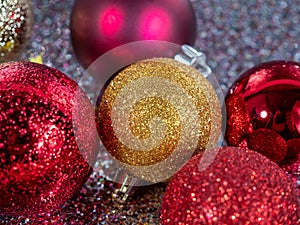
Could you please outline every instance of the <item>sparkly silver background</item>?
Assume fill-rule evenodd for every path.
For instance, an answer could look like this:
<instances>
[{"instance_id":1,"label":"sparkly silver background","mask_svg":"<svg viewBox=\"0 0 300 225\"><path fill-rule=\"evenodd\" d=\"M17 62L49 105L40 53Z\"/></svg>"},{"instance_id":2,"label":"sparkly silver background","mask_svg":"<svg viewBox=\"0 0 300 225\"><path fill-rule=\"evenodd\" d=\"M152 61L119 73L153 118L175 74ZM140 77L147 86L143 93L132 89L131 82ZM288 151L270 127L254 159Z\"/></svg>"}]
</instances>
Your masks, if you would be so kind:
<instances>
[{"instance_id":1,"label":"sparkly silver background","mask_svg":"<svg viewBox=\"0 0 300 225\"><path fill-rule=\"evenodd\" d=\"M208 59L208 63L212 68L220 83L224 92L242 72L259 63L275 59L280 59L300 61L300 0L295 0L282 1L266 0L194 0L193 4L197 15L198 31L198 36L195 46L205 52ZM158 185L151 187L142 187L128 201L122 208L109 198L112 184L101 178L101 169L92 175L80 194L65 204L61 212L54 212L46 215L33 218L16 218L0 217L0 224L35 224L74 225L119 224L160 224L159 219L160 204L165 185ZM22 56L23 60L41 55L44 64L57 68L78 81L83 70L77 62L70 43L69 18L73 0L34 0L34 11L36 19L30 44ZM105 159L98 167L106 166Z\"/></svg>"}]
</instances>

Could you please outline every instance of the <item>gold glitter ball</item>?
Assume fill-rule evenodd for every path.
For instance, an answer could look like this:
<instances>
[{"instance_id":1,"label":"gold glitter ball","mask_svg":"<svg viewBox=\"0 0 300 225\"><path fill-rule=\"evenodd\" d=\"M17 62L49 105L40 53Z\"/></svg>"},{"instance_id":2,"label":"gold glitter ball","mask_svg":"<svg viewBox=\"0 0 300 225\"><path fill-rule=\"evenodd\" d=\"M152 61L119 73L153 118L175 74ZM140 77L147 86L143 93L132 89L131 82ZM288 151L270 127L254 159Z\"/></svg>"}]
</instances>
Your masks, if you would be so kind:
<instances>
[{"instance_id":1,"label":"gold glitter ball","mask_svg":"<svg viewBox=\"0 0 300 225\"><path fill-rule=\"evenodd\" d=\"M217 146L221 131L222 116L219 100L211 84L194 68L167 58L154 58L148 60L140 61L121 70L110 82L102 95L98 97L97 112L98 132L106 150L132 174L144 180L157 183L168 179L194 154Z\"/></svg>"},{"instance_id":2,"label":"gold glitter ball","mask_svg":"<svg viewBox=\"0 0 300 225\"><path fill-rule=\"evenodd\" d=\"M0 57L0 63L8 61L17 60L20 55L25 47L30 37L32 28L33 20L33 9L32 2L28 0L2 0L0 3Z\"/></svg>"}]
</instances>

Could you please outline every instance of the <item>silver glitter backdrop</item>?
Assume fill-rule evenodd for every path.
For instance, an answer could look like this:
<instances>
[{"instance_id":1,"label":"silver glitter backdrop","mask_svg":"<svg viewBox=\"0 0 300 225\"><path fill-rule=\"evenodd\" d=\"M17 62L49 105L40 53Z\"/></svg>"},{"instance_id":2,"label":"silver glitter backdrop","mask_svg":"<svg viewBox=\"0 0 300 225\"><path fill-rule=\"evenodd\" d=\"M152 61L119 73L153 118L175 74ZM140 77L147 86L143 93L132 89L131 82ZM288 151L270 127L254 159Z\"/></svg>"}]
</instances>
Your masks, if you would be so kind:
<instances>
[{"instance_id":1,"label":"silver glitter backdrop","mask_svg":"<svg viewBox=\"0 0 300 225\"><path fill-rule=\"evenodd\" d=\"M242 72L259 63L275 59L300 61L299 41L300 33L300 1L248 0L195 0L193 4L196 12L198 27L198 36L195 46L201 50L207 55L208 63L212 68L220 83L224 92ZM67 203L60 212L53 212L43 216L36 216L32 218L20 218L0 217L0 224L55 224L59 225L80 224L94 225L99 224L159 224L160 204L165 186L159 185L148 187L142 187L138 189L134 196L131 196L125 205L121 206L111 199L112 184L101 177L101 169L93 174L80 193ZM77 81L83 73L83 70L76 60L70 41L69 18L74 0L34 0L35 23L31 40L27 50L22 54L22 59L27 61L29 57L38 59L42 56L43 64L56 68L67 74ZM99 168L106 165L104 156L103 162L99 162Z\"/></svg>"}]
</instances>

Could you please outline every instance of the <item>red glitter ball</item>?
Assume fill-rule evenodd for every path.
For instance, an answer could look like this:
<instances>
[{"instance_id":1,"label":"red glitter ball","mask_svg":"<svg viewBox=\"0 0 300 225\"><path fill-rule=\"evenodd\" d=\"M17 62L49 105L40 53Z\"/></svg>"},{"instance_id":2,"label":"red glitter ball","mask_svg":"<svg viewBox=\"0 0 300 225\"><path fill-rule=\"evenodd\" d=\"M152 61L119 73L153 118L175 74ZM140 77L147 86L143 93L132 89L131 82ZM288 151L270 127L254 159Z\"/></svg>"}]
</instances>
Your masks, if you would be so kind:
<instances>
[{"instance_id":1,"label":"red glitter ball","mask_svg":"<svg viewBox=\"0 0 300 225\"><path fill-rule=\"evenodd\" d=\"M134 41L153 40L158 40L172 42L180 45L185 44L193 44L196 37L196 18L191 3L187 0L158 0L154 1L142 0L131 0L127 1L123 0L77 0L75 2L71 17L71 35L73 46L79 60L84 67L88 67L92 63L102 54L114 48ZM157 49L158 53L161 50Z\"/></svg>"},{"instance_id":2,"label":"red glitter ball","mask_svg":"<svg viewBox=\"0 0 300 225\"><path fill-rule=\"evenodd\" d=\"M248 133L250 125L250 120L247 112L247 108L245 103L242 98L243 97L232 95L234 96L231 96L226 99L227 111L228 120L226 138L232 145L239 145ZM236 135L231 135L233 133Z\"/></svg>"},{"instance_id":3,"label":"red glitter ball","mask_svg":"<svg viewBox=\"0 0 300 225\"><path fill-rule=\"evenodd\" d=\"M275 162L279 162L281 161L285 158L287 151L287 144L286 142L279 134L272 130L268 129L261 128L261 129L254 130L253 132L248 135L248 140L247 138L248 146L249 148L258 152L265 155L267 157Z\"/></svg>"},{"instance_id":4,"label":"red glitter ball","mask_svg":"<svg viewBox=\"0 0 300 225\"><path fill-rule=\"evenodd\" d=\"M86 152L82 152L83 148L79 150L75 138L72 114L75 92L77 98L76 105L90 111L92 107L83 92L79 90L75 82L59 71L42 65L26 62L13 62L0 65L0 154L0 214L8 215L27 216L45 212L57 208L73 196L82 186L88 178L92 170L87 161L96 155L96 136L85 127L87 143L84 147ZM78 127L80 133L83 127Z\"/></svg>"},{"instance_id":5,"label":"red glitter ball","mask_svg":"<svg viewBox=\"0 0 300 225\"><path fill-rule=\"evenodd\" d=\"M223 148L211 150L211 154L216 153L216 157L206 169L203 169L200 162L205 155L199 155L195 156L178 172L175 175L168 186L163 200L162 207L161 221L163 225L174 224L182 224L197 225L201 224L212 225L218 225L222 224L231 225L240 224L281 225L294 225L299 224L300 217L298 201L296 193L291 181L279 167L272 161L254 151L235 147L223 147Z\"/></svg>"},{"instance_id":6,"label":"red glitter ball","mask_svg":"<svg viewBox=\"0 0 300 225\"><path fill-rule=\"evenodd\" d=\"M287 157L294 155L296 159L297 153L294 148L300 149L300 142L293 141L287 151L285 146L289 140L300 138L300 64L295 62L285 61L273 61L261 64L245 72L233 85L227 94L226 101L228 116L227 128L225 137L228 144L234 146L239 146L252 148L256 150L277 162L282 161ZM240 99L240 103L233 106L230 102L232 98ZM244 121L249 118L248 128L244 127L246 123L236 121ZM262 129L258 133L254 130ZM240 128L242 123L243 129Z\"/></svg>"}]
</instances>

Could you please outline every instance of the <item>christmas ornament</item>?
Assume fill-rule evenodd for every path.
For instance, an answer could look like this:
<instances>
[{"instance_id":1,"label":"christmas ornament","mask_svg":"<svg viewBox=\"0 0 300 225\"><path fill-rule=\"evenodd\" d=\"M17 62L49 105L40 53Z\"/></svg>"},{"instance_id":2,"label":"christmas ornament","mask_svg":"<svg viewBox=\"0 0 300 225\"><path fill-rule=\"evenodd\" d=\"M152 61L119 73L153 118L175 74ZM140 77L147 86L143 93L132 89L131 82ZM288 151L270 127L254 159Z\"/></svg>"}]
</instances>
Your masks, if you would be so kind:
<instances>
[{"instance_id":1,"label":"christmas ornament","mask_svg":"<svg viewBox=\"0 0 300 225\"><path fill-rule=\"evenodd\" d=\"M225 138L229 145L248 147L261 153L276 162L281 162L288 157L292 156L296 157L299 151L295 150L300 148L300 116L299 112L300 100L300 64L295 62L283 61L272 61L257 66L245 72L233 85L230 89L226 98L227 114L228 118L226 134Z\"/></svg>"},{"instance_id":2,"label":"christmas ornament","mask_svg":"<svg viewBox=\"0 0 300 225\"><path fill-rule=\"evenodd\" d=\"M87 112L93 109L91 105L83 92L79 90L77 84L61 72L43 65L26 62L13 62L0 65L0 105L1 109L0 118L0 198L0 214L24 216L47 212L58 207L73 196L80 189L91 173L92 169L89 163L92 165L97 153L96 136L85 123L94 121L87 121L84 114L81 114L81 121L72 121L74 107L80 107L82 112ZM78 143L81 147L79 152Z\"/></svg>"},{"instance_id":3,"label":"christmas ornament","mask_svg":"<svg viewBox=\"0 0 300 225\"><path fill-rule=\"evenodd\" d=\"M28 0L4 0L0 2L0 8L1 12L0 17L0 62L9 61L18 59L19 56L26 45L30 37L33 21L33 11L32 2Z\"/></svg>"},{"instance_id":4,"label":"christmas ornament","mask_svg":"<svg viewBox=\"0 0 300 225\"><path fill-rule=\"evenodd\" d=\"M125 1L121 0L109 1L111 0L92 0L88 1L84 0L77 0L73 8L71 18L71 36L74 49L79 60L84 67L88 67L93 62L102 54L116 47L130 42L144 40L161 40L181 44L193 44L196 37L196 21L192 6L188 0L178 0L175 2L172 0L160 0L156 1L138 0Z\"/></svg>"},{"instance_id":5,"label":"christmas ornament","mask_svg":"<svg viewBox=\"0 0 300 225\"><path fill-rule=\"evenodd\" d=\"M172 176L194 153L201 152L207 148L217 146L220 134L222 118L220 104L217 95L212 86L199 71L192 67L169 58L153 58L134 63L117 72L105 89L103 94L99 96L97 104L98 132L107 151L127 169L134 175L140 179L155 183L164 181Z\"/></svg>"},{"instance_id":6,"label":"christmas ornament","mask_svg":"<svg viewBox=\"0 0 300 225\"><path fill-rule=\"evenodd\" d=\"M219 149L210 150L210 154L194 156L179 172L175 174L168 186L162 204L161 221L163 225L172 224L208 224L216 225L223 224L231 225L236 224L259 224L263 225L274 224L280 224L291 225L298 224L299 220L299 207L296 194L291 182L281 169L274 163L265 157L253 151L234 147L224 147ZM210 160L211 153L216 159L208 165L205 163Z\"/></svg>"}]
</instances>

